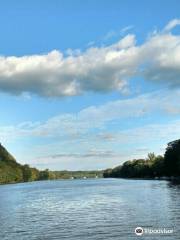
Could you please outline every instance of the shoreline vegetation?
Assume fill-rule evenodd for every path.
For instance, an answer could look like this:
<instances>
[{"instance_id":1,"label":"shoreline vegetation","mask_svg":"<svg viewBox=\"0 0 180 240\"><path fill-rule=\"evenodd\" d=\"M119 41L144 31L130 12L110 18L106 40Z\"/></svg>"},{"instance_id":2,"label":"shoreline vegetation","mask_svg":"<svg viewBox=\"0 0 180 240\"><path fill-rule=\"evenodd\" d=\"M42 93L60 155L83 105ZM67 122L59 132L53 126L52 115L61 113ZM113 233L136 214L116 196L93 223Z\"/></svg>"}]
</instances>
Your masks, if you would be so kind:
<instances>
[{"instance_id":1,"label":"shoreline vegetation","mask_svg":"<svg viewBox=\"0 0 180 240\"><path fill-rule=\"evenodd\" d=\"M164 156L159 155L157 156L153 153L149 153L146 159L136 159L124 162L123 164L114 168L104 170L103 177L106 178L115 178L142 179L146 179L169 180L175 180L180 181L180 139L171 142L167 144L167 147L165 151Z\"/></svg>"},{"instance_id":2,"label":"shoreline vegetation","mask_svg":"<svg viewBox=\"0 0 180 240\"><path fill-rule=\"evenodd\" d=\"M47 169L43 170L42 171L35 168L33 168L26 164L24 165L19 164L11 154L0 144L0 184L16 183L25 182L37 181L44 180L66 179L93 178L98 178L103 177L103 171L55 171L51 171Z\"/></svg>"},{"instance_id":3,"label":"shoreline vegetation","mask_svg":"<svg viewBox=\"0 0 180 240\"><path fill-rule=\"evenodd\" d=\"M51 171L47 169L43 170L39 170L35 168L33 168L26 164L24 165L19 164L11 154L0 144L0 184L15 183L35 181L45 180L68 179L75 179L98 178L115 178L138 179L150 179L180 181L180 139L168 143L164 156L159 155L157 156L153 153L149 153L146 159L136 159L124 162L123 164L114 168L104 170L100 171L69 171L65 170L63 171Z\"/></svg>"}]
</instances>

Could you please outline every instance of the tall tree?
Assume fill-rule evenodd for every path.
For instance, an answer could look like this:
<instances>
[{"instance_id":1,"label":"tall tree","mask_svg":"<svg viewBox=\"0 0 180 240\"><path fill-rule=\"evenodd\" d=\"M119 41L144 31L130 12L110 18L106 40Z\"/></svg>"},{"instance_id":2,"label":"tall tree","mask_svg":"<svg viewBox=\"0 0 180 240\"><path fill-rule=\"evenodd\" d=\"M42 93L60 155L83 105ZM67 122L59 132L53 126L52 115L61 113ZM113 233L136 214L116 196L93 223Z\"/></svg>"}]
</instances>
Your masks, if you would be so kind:
<instances>
[{"instance_id":1,"label":"tall tree","mask_svg":"<svg viewBox=\"0 0 180 240\"><path fill-rule=\"evenodd\" d=\"M180 139L172 142L168 143L164 157L164 161L165 167L166 175L171 176L180 176Z\"/></svg>"}]
</instances>

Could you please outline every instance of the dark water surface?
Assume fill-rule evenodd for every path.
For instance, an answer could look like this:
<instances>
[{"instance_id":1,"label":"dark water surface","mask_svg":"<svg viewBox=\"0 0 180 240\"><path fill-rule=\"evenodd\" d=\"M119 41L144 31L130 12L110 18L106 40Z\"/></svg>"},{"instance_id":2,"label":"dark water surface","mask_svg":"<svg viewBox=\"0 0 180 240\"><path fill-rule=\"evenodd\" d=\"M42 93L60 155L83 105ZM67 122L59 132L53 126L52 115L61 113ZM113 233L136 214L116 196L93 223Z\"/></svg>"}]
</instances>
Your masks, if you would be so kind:
<instances>
[{"instance_id":1,"label":"dark water surface","mask_svg":"<svg viewBox=\"0 0 180 240\"><path fill-rule=\"evenodd\" d=\"M54 239L61 240L65 239L72 240L117 240L121 239L125 240L134 239L164 239L175 240L180 239L180 187L177 185L173 185L165 181L141 180L103 179L94 179L90 180L70 180L46 181L8 185L0 185L0 240L49 240ZM138 226L149 228L169 228L174 230L173 234L154 235L150 234L145 234L142 236L135 236L134 229Z\"/></svg>"}]
</instances>

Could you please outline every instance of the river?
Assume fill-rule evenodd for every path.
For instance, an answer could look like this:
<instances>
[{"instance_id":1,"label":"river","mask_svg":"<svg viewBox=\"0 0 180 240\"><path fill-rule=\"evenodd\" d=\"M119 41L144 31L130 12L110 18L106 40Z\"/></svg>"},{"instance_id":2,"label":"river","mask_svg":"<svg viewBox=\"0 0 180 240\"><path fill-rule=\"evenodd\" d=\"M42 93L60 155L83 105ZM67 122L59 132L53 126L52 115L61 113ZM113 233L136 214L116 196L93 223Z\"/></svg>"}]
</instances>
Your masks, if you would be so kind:
<instances>
[{"instance_id":1,"label":"river","mask_svg":"<svg viewBox=\"0 0 180 240\"><path fill-rule=\"evenodd\" d=\"M116 240L147 239L162 239L175 240L180 239L180 186L172 184L166 181L152 180L135 180L113 179L86 179L82 180L67 180L45 181L4 185L0 185L0 240L61 240L65 239L72 240ZM134 231L136 227L141 227L144 229L168 229L173 230L173 233L144 233L141 237L136 235Z\"/></svg>"}]
</instances>

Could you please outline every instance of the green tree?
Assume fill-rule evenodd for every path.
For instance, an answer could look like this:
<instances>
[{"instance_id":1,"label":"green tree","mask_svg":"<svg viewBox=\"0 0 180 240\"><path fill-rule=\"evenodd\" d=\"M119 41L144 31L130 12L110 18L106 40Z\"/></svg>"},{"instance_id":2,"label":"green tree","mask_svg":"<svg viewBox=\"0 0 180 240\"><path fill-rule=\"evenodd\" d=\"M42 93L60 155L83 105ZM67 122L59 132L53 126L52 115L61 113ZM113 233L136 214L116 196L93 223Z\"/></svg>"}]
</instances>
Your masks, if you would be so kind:
<instances>
[{"instance_id":1,"label":"green tree","mask_svg":"<svg viewBox=\"0 0 180 240\"><path fill-rule=\"evenodd\" d=\"M165 170L164 157L160 155L159 155L157 156L156 156L152 164L152 166L153 176L157 177L164 176L166 175Z\"/></svg>"},{"instance_id":2,"label":"green tree","mask_svg":"<svg viewBox=\"0 0 180 240\"><path fill-rule=\"evenodd\" d=\"M27 182L32 180L32 172L29 166L30 165L25 164L22 168L23 172L23 179L26 183Z\"/></svg>"},{"instance_id":3,"label":"green tree","mask_svg":"<svg viewBox=\"0 0 180 240\"><path fill-rule=\"evenodd\" d=\"M164 159L165 169L166 175L171 176L180 176L180 139L172 142L168 143L168 145L165 152Z\"/></svg>"},{"instance_id":4,"label":"green tree","mask_svg":"<svg viewBox=\"0 0 180 240\"><path fill-rule=\"evenodd\" d=\"M40 171L39 174L39 180L48 180L50 177L50 173L48 169L47 169L43 171Z\"/></svg>"},{"instance_id":5,"label":"green tree","mask_svg":"<svg viewBox=\"0 0 180 240\"><path fill-rule=\"evenodd\" d=\"M154 161L156 157L157 156L153 153L155 152L151 153L148 153L147 160L150 161Z\"/></svg>"}]
</instances>

